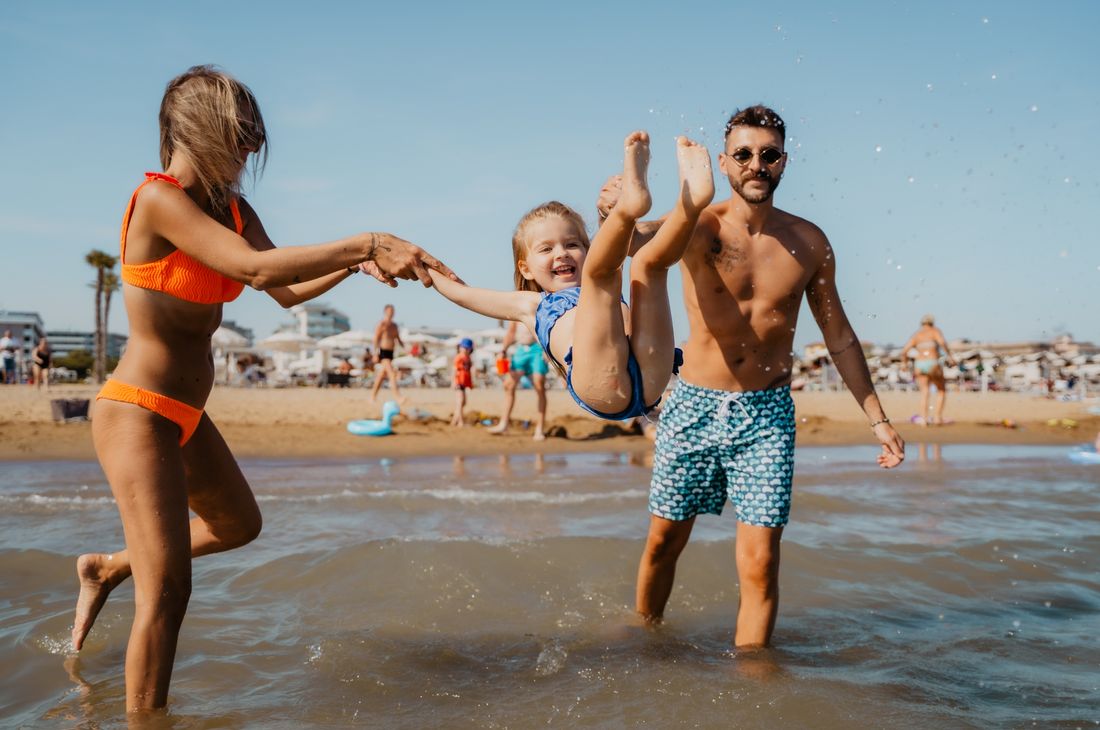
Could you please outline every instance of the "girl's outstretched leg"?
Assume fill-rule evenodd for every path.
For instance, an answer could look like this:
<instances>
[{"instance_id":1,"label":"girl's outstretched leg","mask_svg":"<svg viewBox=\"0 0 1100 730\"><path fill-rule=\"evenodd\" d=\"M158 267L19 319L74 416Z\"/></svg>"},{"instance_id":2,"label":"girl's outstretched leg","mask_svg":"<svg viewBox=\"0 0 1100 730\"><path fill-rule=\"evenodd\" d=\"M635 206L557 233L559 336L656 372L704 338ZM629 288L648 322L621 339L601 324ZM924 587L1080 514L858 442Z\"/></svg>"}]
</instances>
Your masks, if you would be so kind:
<instances>
[{"instance_id":1,"label":"girl's outstretched leg","mask_svg":"<svg viewBox=\"0 0 1100 730\"><path fill-rule=\"evenodd\" d=\"M629 250L629 246L636 222L650 210L651 198L647 183L647 171L650 153L648 133L641 131L636 131L627 136L624 142L624 167L620 197L594 238L586 257L582 277L591 277L599 283L616 272L620 272Z\"/></svg>"},{"instance_id":2,"label":"girl's outstretched leg","mask_svg":"<svg viewBox=\"0 0 1100 730\"><path fill-rule=\"evenodd\" d=\"M667 385L672 373L675 343L667 287L668 270L681 259L690 242L700 215L713 198L714 186L709 154L706 148L683 137L677 139L677 154L679 169L680 193L676 205L653 238L636 252L631 262L631 342L642 373L645 402L647 406L657 401Z\"/></svg>"},{"instance_id":3,"label":"girl's outstretched leg","mask_svg":"<svg viewBox=\"0 0 1100 730\"><path fill-rule=\"evenodd\" d=\"M623 410L630 402L632 390L627 364L630 350L621 302L622 268L636 221L648 211L651 203L646 177L649 155L648 134L640 131L629 134L624 143L623 189L620 199L594 238L585 259L581 275L581 286L573 332L573 359L572 384L577 395L589 405L602 412L613 413Z\"/></svg>"}]
</instances>

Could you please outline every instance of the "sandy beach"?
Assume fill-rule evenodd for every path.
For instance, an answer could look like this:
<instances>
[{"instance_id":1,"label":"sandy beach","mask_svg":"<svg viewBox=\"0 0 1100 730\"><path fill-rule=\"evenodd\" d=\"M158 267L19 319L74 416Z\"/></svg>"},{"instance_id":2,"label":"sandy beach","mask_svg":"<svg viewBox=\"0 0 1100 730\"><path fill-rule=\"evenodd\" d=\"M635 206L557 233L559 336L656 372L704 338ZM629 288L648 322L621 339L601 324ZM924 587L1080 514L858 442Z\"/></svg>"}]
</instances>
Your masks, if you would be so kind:
<instances>
[{"instance_id":1,"label":"sandy beach","mask_svg":"<svg viewBox=\"0 0 1100 730\"><path fill-rule=\"evenodd\" d=\"M578 410L563 390L550 390L548 413L550 439L536 444L523 424L534 416L534 393L519 392L510 433L492 437L481 424L455 430L447 424L454 399L450 389L407 389L404 412L420 412L421 419L398 417L392 437L357 437L346 432L347 420L379 417L385 392L374 405L365 389L292 388L288 389L245 389L216 387L206 408L236 455L243 457L355 457L548 453L644 450L649 441L621 424L597 420ZM933 443L1038 444L1074 444L1093 440L1100 426L1100 417L1088 414L1084 405L1013 393L949 393L947 416L954 421L942 427L924 428L908 422L918 407L918 393L889 392L881 394L885 408L907 441ZM94 459L88 422L54 423L51 417L51 398L94 398L95 386L56 386L49 394L26 387L0 387L0 460ZM795 393L799 446L873 443L864 417L848 393ZM502 394L499 390L477 389L470 392L466 414L471 423L498 417ZM1015 429L1002 425L1007 418L1016 424Z\"/></svg>"}]
</instances>

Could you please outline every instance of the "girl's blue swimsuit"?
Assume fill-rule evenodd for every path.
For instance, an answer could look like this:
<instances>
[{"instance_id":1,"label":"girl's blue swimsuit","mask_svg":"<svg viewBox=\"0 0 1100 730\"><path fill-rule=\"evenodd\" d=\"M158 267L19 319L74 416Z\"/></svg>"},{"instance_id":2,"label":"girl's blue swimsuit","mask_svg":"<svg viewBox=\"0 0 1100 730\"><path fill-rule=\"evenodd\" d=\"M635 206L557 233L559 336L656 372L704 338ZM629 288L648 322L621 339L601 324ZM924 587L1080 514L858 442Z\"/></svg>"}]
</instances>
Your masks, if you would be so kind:
<instances>
[{"instance_id":1,"label":"girl's blue swimsuit","mask_svg":"<svg viewBox=\"0 0 1100 730\"><path fill-rule=\"evenodd\" d=\"M567 390L578 405L586 411L598 417L610 420L624 420L647 414L659 404L660 400L650 405L644 403L643 383L639 365L632 351L628 353L627 369L631 380L631 399L627 407L622 411L612 414L600 412L581 400L575 392L571 382L572 364L572 347L560 361L566 366L566 380ZM552 358L557 359L550 347L550 334L558 319L568 311L577 306L580 290L579 286L550 293L543 293L535 314L535 335L544 349ZM683 362L681 349L675 348L673 372L675 373Z\"/></svg>"}]
</instances>

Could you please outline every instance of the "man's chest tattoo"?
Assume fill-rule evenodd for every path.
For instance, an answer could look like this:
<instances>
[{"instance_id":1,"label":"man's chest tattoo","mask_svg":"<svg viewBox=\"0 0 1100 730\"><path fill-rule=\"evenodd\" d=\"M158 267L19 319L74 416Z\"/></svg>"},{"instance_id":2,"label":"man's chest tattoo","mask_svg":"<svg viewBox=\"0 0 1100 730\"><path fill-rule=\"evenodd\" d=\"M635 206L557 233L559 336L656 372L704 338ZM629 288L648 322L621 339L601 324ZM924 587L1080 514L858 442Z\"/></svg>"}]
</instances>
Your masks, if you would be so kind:
<instances>
[{"instance_id":1,"label":"man's chest tattoo","mask_svg":"<svg viewBox=\"0 0 1100 730\"><path fill-rule=\"evenodd\" d=\"M734 243L725 243L718 238L714 238L711 243L706 258L707 263L721 271L731 272L739 265L747 261L748 257L745 251Z\"/></svg>"}]
</instances>

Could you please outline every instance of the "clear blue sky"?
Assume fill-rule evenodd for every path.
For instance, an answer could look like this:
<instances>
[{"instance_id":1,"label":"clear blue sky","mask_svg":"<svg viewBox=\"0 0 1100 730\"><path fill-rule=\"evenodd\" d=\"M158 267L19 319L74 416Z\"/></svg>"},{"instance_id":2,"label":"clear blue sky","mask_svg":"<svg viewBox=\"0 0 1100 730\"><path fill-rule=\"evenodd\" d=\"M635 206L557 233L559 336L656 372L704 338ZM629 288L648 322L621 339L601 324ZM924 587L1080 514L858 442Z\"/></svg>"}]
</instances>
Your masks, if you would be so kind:
<instances>
[{"instance_id":1,"label":"clear blue sky","mask_svg":"<svg viewBox=\"0 0 1100 730\"><path fill-rule=\"evenodd\" d=\"M689 3L405 3L5 3L0 9L0 252L0 309L37 309L50 329L92 327L92 271L82 260L92 247L117 252L119 221L128 196L146 170L158 169L156 111L167 79L196 63L218 63L251 86L260 100L272 142L267 173L246 191L277 245L312 243L363 230L388 230L421 244L477 286L511 287L510 231L523 211L552 197L574 205L591 220L598 187L620 164L621 139L630 129L646 128L654 138L651 182L657 210L671 205L675 170L672 138L686 131L718 151L723 123L735 108L763 101L787 119L791 159L776 204L821 225L837 250L839 284L849 314L863 339L900 343L925 312L935 313L948 338L1034 339L1063 332L1100 342L1100 240L1091 213L1099 197L1100 3L946 2L749 3L726 1ZM371 327L385 302L395 303L402 324L483 327L485 321L408 282L394 292L360 277L322 298L350 315L355 327ZM267 295L248 291L224 313L265 336L287 317ZM819 338L804 307L797 345ZM677 275L672 293L679 337L686 334ZM122 302L112 312L111 330L126 331Z\"/></svg>"}]
</instances>

